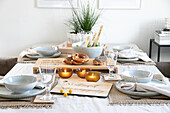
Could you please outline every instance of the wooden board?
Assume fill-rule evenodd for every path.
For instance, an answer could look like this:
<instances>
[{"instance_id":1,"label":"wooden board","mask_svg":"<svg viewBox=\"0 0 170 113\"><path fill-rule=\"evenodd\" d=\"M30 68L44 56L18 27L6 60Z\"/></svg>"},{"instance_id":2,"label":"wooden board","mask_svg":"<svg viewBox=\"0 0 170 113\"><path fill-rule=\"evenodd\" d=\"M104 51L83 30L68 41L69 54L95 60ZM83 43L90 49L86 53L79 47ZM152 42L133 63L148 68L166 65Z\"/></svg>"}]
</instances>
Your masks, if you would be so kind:
<instances>
[{"instance_id":1,"label":"wooden board","mask_svg":"<svg viewBox=\"0 0 170 113\"><path fill-rule=\"evenodd\" d=\"M67 79L62 79L58 82L60 83L54 87L51 91L52 93L63 94L61 93L60 93L60 89L63 89L65 94L66 93L67 93L70 95L88 96L94 97L98 97L107 98L111 88L112 88L112 83L95 82L89 82L83 81L80 79L73 80ZM74 91L70 94L67 92L69 92L69 89L71 89Z\"/></svg>"},{"instance_id":2,"label":"wooden board","mask_svg":"<svg viewBox=\"0 0 170 113\"><path fill-rule=\"evenodd\" d=\"M65 67L74 69L83 68L89 68L93 70L108 70L105 64L103 65L93 65L93 62L94 58L90 58L88 62L81 65L70 65L63 62L63 59L65 58L41 58L37 60L33 68L33 73L36 74L38 70L38 66L41 64L52 64L59 65L56 67L60 68ZM57 64L57 61L59 61L59 64Z\"/></svg>"}]
</instances>

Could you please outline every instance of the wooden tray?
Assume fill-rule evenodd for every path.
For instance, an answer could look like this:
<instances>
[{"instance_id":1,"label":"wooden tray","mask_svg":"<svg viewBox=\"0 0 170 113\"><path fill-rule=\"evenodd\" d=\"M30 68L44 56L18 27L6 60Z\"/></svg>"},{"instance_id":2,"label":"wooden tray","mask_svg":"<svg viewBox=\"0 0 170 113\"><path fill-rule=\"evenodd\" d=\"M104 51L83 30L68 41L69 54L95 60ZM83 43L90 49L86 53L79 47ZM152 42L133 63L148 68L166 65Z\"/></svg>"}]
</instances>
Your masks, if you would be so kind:
<instances>
[{"instance_id":1,"label":"wooden tray","mask_svg":"<svg viewBox=\"0 0 170 113\"><path fill-rule=\"evenodd\" d=\"M112 88L112 83L95 82L87 82L80 79L73 80L67 79L61 79L60 81L59 79L59 84L54 87L51 92L54 93L61 94L63 93L60 93L60 89L63 89L64 91L64 93L68 93L69 95L71 95L86 96L95 97L107 98L111 88ZM70 89L71 89L74 91L70 94L69 93L69 88Z\"/></svg>"},{"instance_id":2,"label":"wooden tray","mask_svg":"<svg viewBox=\"0 0 170 113\"><path fill-rule=\"evenodd\" d=\"M58 44L58 49L62 54L66 54L73 53L72 44L67 42L68 41L64 42L59 45Z\"/></svg>"},{"instance_id":3,"label":"wooden tray","mask_svg":"<svg viewBox=\"0 0 170 113\"><path fill-rule=\"evenodd\" d=\"M93 70L108 70L105 64L103 65L96 65L98 66L94 65L93 66L93 62L94 58L90 58L89 61L90 62L85 63L82 65L70 65L66 64L63 62L64 58L41 58L37 60L33 68L33 72L35 75L38 71L38 65L43 64L54 64L59 66L57 66L58 68L65 67L74 69L83 68L89 68ZM57 64L57 61L59 61L59 64Z\"/></svg>"}]
</instances>

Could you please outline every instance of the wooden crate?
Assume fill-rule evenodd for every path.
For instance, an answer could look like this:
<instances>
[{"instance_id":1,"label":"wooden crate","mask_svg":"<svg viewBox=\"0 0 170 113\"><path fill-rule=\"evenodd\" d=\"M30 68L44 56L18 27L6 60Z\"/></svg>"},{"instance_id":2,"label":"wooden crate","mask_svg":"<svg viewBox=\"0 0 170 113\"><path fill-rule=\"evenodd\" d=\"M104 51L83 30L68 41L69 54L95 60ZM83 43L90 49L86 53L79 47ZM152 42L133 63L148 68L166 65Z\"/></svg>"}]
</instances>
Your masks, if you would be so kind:
<instances>
[{"instance_id":1,"label":"wooden crate","mask_svg":"<svg viewBox=\"0 0 170 113\"><path fill-rule=\"evenodd\" d=\"M64 42L59 45L58 46L58 50L63 54L68 54L73 53L72 44L67 42L68 41Z\"/></svg>"},{"instance_id":2,"label":"wooden crate","mask_svg":"<svg viewBox=\"0 0 170 113\"><path fill-rule=\"evenodd\" d=\"M36 74L38 70L38 65L43 64L50 64L59 65L56 67L60 68L65 67L74 69L83 68L89 68L93 70L108 70L105 64L103 65L93 65L93 62L94 58L90 58L88 62L81 65L70 65L63 62L64 58L41 58L37 60L33 68L33 73ZM59 61L59 64L57 64L57 61Z\"/></svg>"},{"instance_id":3,"label":"wooden crate","mask_svg":"<svg viewBox=\"0 0 170 113\"><path fill-rule=\"evenodd\" d=\"M64 42L59 45L58 46L58 50L63 54L69 54L73 53L72 44L73 43L68 43L67 41L65 42ZM103 51L101 55L102 55L103 57L104 53ZM106 47L106 45L103 46Z\"/></svg>"}]
</instances>

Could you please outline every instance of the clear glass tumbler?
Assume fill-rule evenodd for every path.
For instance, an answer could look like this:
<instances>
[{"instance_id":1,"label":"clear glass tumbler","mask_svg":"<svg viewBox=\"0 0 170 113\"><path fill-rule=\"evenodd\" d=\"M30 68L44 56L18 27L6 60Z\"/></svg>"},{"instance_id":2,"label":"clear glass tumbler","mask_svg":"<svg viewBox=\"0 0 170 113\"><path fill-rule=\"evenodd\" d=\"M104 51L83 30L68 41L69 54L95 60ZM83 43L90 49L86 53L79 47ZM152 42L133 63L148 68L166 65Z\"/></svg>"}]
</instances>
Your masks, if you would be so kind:
<instances>
[{"instance_id":1,"label":"clear glass tumbler","mask_svg":"<svg viewBox=\"0 0 170 113\"><path fill-rule=\"evenodd\" d=\"M106 60L106 65L109 70L109 75L110 77L114 77L113 73L114 69L115 65L116 67L118 53L117 51L107 51L107 54L105 54Z\"/></svg>"},{"instance_id":2,"label":"clear glass tumbler","mask_svg":"<svg viewBox=\"0 0 170 113\"><path fill-rule=\"evenodd\" d=\"M54 65L46 64L41 64L43 65L39 65L39 70L42 83L45 85L46 91L45 95L44 95L39 99L44 100L50 100L54 99L50 92L51 88L54 83L54 82L56 75L56 67L58 66Z\"/></svg>"}]
</instances>

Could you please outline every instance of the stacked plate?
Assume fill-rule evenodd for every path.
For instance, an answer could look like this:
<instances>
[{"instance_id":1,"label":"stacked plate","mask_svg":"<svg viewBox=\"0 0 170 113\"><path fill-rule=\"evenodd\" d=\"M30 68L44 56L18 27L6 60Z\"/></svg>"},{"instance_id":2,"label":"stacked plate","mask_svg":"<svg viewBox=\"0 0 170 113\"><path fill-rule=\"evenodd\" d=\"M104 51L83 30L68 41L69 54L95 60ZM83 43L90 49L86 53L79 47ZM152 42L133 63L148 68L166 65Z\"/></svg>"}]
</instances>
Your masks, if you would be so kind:
<instances>
[{"instance_id":1,"label":"stacked plate","mask_svg":"<svg viewBox=\"0 0 170 113\"><path fill-rule=\"evenodd\" d=\"M127 58L125 57L118 57L118 60L116 61L125 62L129 62L138 61L140 59L136 57ZM121 45L123 46L113 46L112 49L118 51L119 52L125 50L131 49L133 48L129 46L125 46Z\"/></svg>"},{"instance_id":2,"label":"stacked plate","mask_svg":"<svg viewBox=\"0 0 170 113\"><path fill-rule=\"evenodd\" d=\"M45 58L52 58L59 57L61 54L60 50L59 52L57 48L51 47L37 47L35 48L34 48L30 51L34 51L34 53L26 54L27 57L32 59Z\"/></svg>"},{"instance_id":3,"label":"stacked plate","mask_svg":"<svg viewBox=\"0 0 170 113\"><path fill-rule=\"evenodd\" d=\"M37 79L37 78L32 75L15 75L17 76L13 76L6 78L2 80L1 79L0 90L0 97L6 98L17 99L31 97L41 94L45 91L45 88L43 87L39 87L42 85L37 83L39 83Z\"/></svg>"},{"instance_id":4,"label":"stacked plate","mask_svg":"<svg viewBox=\"0 0 170 113\"><path fill-rule=\"evenodd\" d=\"M117 82L116 85L116 87L119 91L129 95L144 96L152 96L159 95L159 93L147 90L148 91L142 91L141 89L139 90L133 90L137 88L138 87L134 85L139 84L147 84L151 85L158 84L163 84L163 82L158 80L153 79L153 74L151 72L140 70L129 70L131 71L126 71L121 74L121 76L122 80ZM126 89L122 87L126 87L128 86L129 88L129 85L135 86L133 87L130 86L131 88Z\"/></svg>"}]
</instances>

